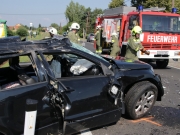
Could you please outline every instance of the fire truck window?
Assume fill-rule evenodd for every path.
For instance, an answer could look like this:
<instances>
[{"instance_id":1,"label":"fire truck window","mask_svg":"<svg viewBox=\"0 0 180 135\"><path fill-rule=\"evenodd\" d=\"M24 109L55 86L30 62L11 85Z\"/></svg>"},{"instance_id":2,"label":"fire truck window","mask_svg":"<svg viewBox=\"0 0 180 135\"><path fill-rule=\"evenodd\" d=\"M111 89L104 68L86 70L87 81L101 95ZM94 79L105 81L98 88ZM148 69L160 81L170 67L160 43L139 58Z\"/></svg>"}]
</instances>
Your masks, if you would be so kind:
<instances>
[{"instance_id":1,"label":"fire truck window","mask_svg":"<svg viewBox=\"0 0 180 135\"><path fill-rule=\"evenodd\" d=\"M176 18L171 18L170 23L170 30L173 31L177 31L178 29L178 19Z\"/></svg>"},{"instance_id":2,"label":"fire truck window","mask_svg":"<svg viewBox=\"0 0 180 135\"><path fill-rule=\"evenodd\" d=\"M132 15L129 19L129 30L132 30L133 27L139 25L139 17L136 15Z\"/></svg>"},{"instance_id":3,"label":"fire truck window","mask_svg":"<svg viewBox=\"0 0 180 135\"><path fill-rule=\"evenodd\" d=\"M142 30L144 31L153 32L151 31L166 32L171 32L175 33L176 32L180 32L179 19L178 17L173 16L169 16L153 15L142 15Z\"/></svg>"}]
</instances>

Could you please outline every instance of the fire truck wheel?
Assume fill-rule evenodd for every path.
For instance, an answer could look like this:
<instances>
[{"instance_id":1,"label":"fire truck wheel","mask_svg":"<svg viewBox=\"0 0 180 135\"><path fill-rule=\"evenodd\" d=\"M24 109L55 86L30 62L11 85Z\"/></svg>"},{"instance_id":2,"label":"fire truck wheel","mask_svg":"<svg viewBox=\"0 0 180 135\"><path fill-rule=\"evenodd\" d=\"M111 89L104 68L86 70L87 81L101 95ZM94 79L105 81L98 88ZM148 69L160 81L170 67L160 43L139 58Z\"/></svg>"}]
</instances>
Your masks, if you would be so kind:
<instances>
[{"instance_id":1,"label":"fire truck wheel","mask_svg":"<svg viewBox=\"0 0 180 135\"><path fill-rule=\"evenodd\" d=\"M130 118L135 120L141 118L149 112L154 105L155 102L157 98L158 91L156 86L148 81L144 81L137 83L133 86L132 86L128 92L125 97L125 103L126 115Z\"/></svg>"},{"instance_id":2,"label":"fire truck wheel","mask_svg":"<svg viewBox=\"0 0 180 135\"><path fill-rule=\"evenodd\" d=\"M166 59L162 61L156 61L156 63L157 67L163 69L161 68L166 68L169 62L169 61L170 60Z\"/></svg>"}]
</instances>

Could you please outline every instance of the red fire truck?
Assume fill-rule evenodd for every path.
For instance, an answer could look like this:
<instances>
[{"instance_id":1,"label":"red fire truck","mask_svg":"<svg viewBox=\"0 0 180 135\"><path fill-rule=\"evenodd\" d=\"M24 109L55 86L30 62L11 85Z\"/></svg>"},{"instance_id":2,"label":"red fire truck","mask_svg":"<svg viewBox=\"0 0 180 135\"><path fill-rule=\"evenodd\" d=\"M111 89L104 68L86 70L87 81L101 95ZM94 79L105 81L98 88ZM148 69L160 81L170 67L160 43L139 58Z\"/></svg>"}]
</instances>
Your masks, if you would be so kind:
<instances>
[{"instance_id":1,"label":"red fire truck","mask_svg":"<svg viewBox=\"0 0 180 135\"><path fill-rule=\"evenodd\" d=\"M172 13L165 12L165 8L158 8L158 7L143 9L143 7L139 6L137 11L136 7L129 7L123 6L111 9L106 9L103 14L97 16L96 22L96 26L99 25L103 26L102 37L103 37L101 42L102 44L103 50L109 49L107 43L111 41L111 32L118 32L119 44L122 48L121 52L121 56L124 56L128 39L131 35L131 31L134 26L137 25L141 26L143 32L140 36L141 41L144 48L151 52L149 56L139 50L138 55L139 59L148 62L156 61L156 65L160 68L164 68L168 65L169 59L180 59L180 16L177 12L176 8L172 8Z\"/></svg>"}]
</instances>

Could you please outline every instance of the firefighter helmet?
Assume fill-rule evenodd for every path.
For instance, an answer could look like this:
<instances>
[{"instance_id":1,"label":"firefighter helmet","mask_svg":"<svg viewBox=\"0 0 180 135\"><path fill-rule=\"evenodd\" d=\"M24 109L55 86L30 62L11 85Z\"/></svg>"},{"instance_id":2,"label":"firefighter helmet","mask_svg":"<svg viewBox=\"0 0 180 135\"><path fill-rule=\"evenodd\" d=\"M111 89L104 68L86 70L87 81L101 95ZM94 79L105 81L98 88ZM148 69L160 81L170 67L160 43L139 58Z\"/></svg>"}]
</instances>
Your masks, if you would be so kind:
<instances>
[{"instance_id":1,"label":"firefighter helmet","mask_svg":"<svg viewBox=\"0 0 180 135\"><path fill-rule=\"evenodd\" d=\"M49 32L54 35L57 35L57 30L55 28L51 27L50 29L49 27Z\"/></svg>"},{"instance_id":2,"label":"firefighter helmet","mask_svg":"<svg viewBox=\"0 0 180 135\"><path fill-rule=\"evenodd\" d=\"M110 35L113 36L117 36L117 34L118 33L114 32Z\"/></svg>"},{"instance_id":3,"label":"firefighter helmet","mask_svg":"<svg viewBox=\"0 0 180 135\"><path fill-rule=\"evenodd\" d=\"M139 34L143 33L142 32L142 30L140 26L135 26L132 30L132 35Z\"/></svg>"},{"instance_id":4,"label":"firefighter helmet","mask_svg":"<svg viewBox=\"0 0 180 135\"><path fill-rule=\"evenodd\" d=\"M95 28L97 29L101 28L101 25L99 25Z\"/></svg>"},{"instance_id":5,"label":"firefighter helmet","mask_svg":"<svg viewBox=\"0 0 180 135\"><path fill-rule=\"evenodd\" d=\"M72 23L71 28L70 26L71 30L73 29L75 29L79 30L80 29L80 25L77 23Z\"/></svg>"}]
</instances>

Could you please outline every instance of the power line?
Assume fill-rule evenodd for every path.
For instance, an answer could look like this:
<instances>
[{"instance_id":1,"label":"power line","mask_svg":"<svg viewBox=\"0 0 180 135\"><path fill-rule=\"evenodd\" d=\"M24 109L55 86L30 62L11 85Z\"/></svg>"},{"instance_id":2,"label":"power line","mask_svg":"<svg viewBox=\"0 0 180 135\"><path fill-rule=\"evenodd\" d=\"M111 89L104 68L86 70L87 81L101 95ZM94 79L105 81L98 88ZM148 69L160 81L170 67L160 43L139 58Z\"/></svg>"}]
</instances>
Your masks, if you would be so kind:
<instances>
[{"instance_id":1,"label":"power line","mask_svg":"<svg viewBox=\"0 0 180 135\"><path fill-rule=\"evenodd\" d=\"M46 14L14 14L4 13L0 13L0 15L56 15L65 14L63 13L58 13Z\"/></svg>"}]
</instances>

